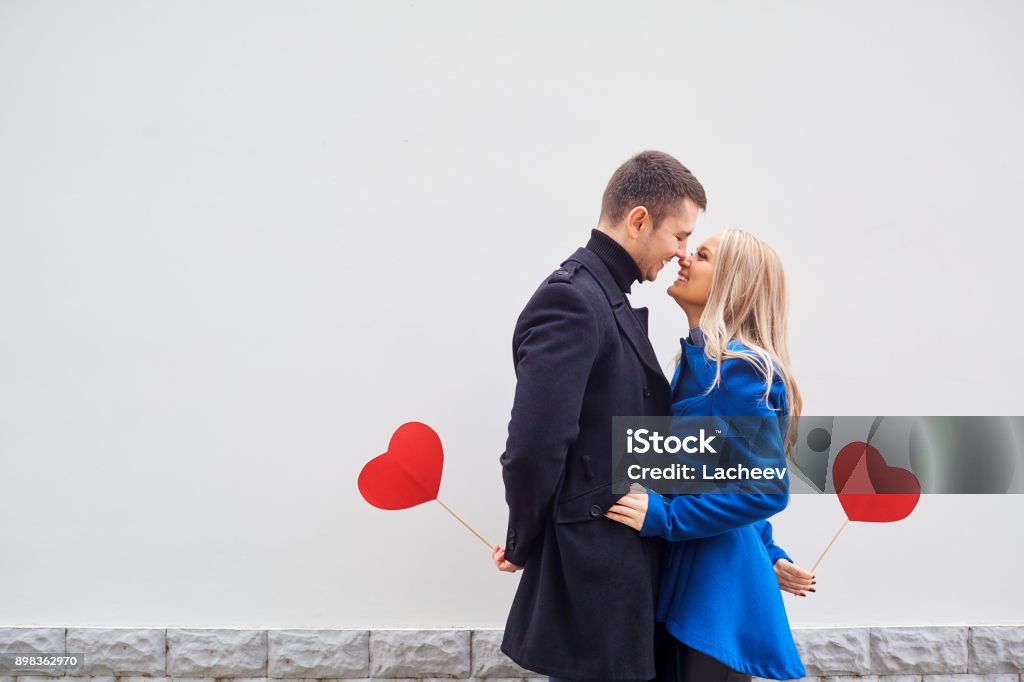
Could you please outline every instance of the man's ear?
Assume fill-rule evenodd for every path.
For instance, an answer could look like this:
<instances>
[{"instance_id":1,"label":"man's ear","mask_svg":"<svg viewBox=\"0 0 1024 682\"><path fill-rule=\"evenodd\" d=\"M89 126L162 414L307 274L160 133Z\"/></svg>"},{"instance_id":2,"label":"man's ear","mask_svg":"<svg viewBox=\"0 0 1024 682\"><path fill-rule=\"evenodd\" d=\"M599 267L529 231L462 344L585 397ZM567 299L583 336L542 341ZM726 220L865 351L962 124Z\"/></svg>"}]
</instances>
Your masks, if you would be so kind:
<instances>
[{"instance_id":1,"label":"man's ear","mask_svg":"<svg viewBox=\"0 0 1024 682\"><path fill-rule=\"evenodd\" d=\"M645 206L636 206L628 213L626 219L627 237L634 240L638 239L643 229L649 229L644 227L644 222L649 220L649 213Z\"/></svg>"}]
</instances>

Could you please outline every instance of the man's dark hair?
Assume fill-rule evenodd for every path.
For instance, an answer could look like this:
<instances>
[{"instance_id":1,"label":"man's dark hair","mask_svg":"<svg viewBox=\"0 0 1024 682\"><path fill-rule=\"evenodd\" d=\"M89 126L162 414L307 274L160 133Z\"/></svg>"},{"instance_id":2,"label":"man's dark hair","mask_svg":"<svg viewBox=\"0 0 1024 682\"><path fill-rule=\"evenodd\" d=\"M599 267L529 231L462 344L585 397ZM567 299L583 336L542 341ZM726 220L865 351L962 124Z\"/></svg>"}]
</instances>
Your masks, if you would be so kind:
<instances>
[{"instance_id":1,"label":"man's dark hair","mask_svg":"<svg viewBox=\"0 0 1024 682\"><path fill-rule=\"evenodd\" d=\"M624 219L629 211L637 206L645 206L651 215L654 227L658 226L664 217L679 210L680 204L684 198L689 198L701 209L706 209L706 197L704 189L692 173L675 158L663 152L648 150L639 153L625 162L613 173L604 192L600 218L601 222L614 224Z\"/></svg>"}]
</instances>

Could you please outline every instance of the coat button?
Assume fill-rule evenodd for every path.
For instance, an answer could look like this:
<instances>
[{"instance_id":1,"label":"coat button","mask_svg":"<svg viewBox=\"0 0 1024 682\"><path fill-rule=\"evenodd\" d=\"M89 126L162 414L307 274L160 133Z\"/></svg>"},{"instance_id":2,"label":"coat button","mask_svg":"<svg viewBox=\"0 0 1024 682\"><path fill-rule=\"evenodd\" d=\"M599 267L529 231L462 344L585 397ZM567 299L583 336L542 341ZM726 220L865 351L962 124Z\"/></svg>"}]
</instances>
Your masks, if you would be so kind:
<instances>
[{"instance_id":1,"label":"coat button","mask_svg":"<svg viewBox=\"0 0 1024 682\"><path fill-rule=\"evenodd\" d=\"M602 511L600 506L594 504L590 509L590 514L592 517L596 517L600 516Z\"/></svg>"},{"instance_id":2,"label":"coat button","mask_svg":"<svg viewBox=\"0 0 1024 682\"><path fill-rule=\"evenodd\" d=\"M649 387L645 386L644 385L643 391L643 395L645 399L650 398L651 394Z\"/></svg>"}]
</instances>

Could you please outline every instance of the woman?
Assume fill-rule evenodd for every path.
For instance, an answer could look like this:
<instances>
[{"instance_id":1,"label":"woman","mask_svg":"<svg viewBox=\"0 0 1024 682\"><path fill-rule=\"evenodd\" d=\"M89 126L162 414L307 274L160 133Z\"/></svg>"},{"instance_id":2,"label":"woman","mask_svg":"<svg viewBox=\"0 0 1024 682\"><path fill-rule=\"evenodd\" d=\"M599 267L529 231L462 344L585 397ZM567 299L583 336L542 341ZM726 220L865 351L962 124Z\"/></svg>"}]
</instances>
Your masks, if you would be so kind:
<instances>
[{"instance_id":1,"label":"woman","mask_svg":"<svg viewBox=\"0 0 1024 682\"><path fill-rule=\"evenodd\" d=\"M788 476L770 493L660 495L655 493L625 495L605 515L648 536L660 536L670 541L660 587L656 616L659 623L658 679L710 682L751 679L751 675L771 679L803 678L805 671L794 644L779 588L801 596L814 591L812 574L794 565L784 551L773 543L769 517L784 509L788 501ZM756 440L746 440L756 458L784 463L795 444L801 396L790 372L786 340L786 293L782 265L774 250L747 232L727 230L706 240L693 255L682 260L679 276L667 291L687 314L691 334L684 340L672 383L674 416L760 416Z\"/></svg>"}]
</instances>

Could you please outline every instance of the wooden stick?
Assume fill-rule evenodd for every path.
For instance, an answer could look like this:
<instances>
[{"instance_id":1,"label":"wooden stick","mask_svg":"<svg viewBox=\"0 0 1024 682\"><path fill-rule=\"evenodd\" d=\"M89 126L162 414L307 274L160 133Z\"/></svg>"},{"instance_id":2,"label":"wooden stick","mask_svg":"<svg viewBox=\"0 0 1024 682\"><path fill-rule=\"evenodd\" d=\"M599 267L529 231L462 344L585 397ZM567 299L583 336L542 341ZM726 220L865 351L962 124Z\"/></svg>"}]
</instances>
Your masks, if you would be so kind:
<instances>
[{"instance_id":1,"label":"wooden stick","mask_svg":"<svg viewBox=\"0 0 1024 682\"><path fill-rule=\"evenodd\" d=\"M849 519L847 518L836 533L828 545L818 558L811 570L812 575L818 566L821 562L827 552L831 547L839 535L849 522Z\"/></svg>"},{"instance_id":2,"label":"wooden stick","mask_svg":"<svg viewBox=\"0 0 1024 682\"><path fill-rule=\"evenodd\" d=\"M489 543L450 508L439 499L435 498L438 503L461 523L490 549L493 549L493 545Z\"/></svg>"}]
</instances>

